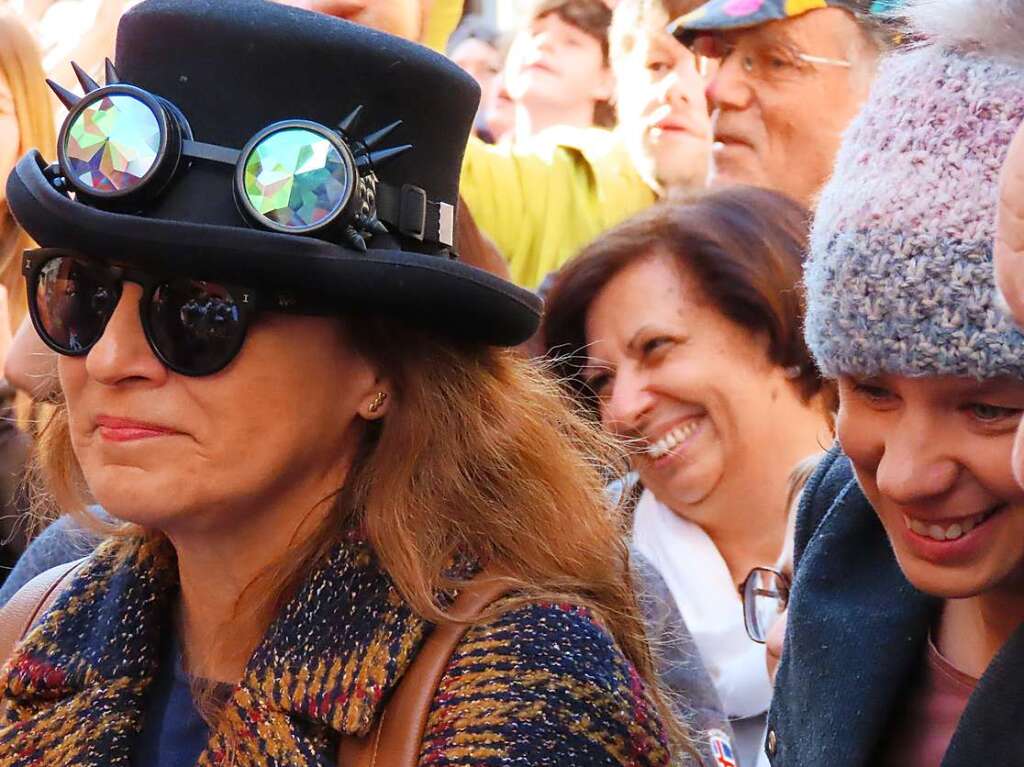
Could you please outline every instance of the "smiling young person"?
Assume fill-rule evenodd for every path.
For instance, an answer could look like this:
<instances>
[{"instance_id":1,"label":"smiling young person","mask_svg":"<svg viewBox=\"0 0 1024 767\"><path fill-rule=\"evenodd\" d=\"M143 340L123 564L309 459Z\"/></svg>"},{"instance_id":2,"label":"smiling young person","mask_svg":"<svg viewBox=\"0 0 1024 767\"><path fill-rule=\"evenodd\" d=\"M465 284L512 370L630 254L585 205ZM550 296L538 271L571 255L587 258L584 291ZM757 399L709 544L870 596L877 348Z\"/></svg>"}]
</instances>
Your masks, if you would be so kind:
<instances>
[{"instance_id":1,"label":"smiling young person","mask_svg":"<svg viewBox=\"0 0 1024 767\"><path fill-rule=\"evenodd\" d=\"M516 116L512 142L526 145L549 129L565 127L573 128L610 127L615 125L614 112L610 104L614 91L614 78L610 67L608 33L613 11L601 0L540 0L532 10L530 17L511 45L504 70L504 84L515 105Z\"/></svg>"},{"instance_id":2,"label":"smiling young person","mask_svg":"<svg viewBox=\"0 0 1024 767\"><path fill-rule=\"evenodd\" d=\"M371 732L429 636L451 623L450 600L479 571L504 576L516 592L467 628L436 688L417 756L420 764L540 764L669 765L670 737L629 580L621 522L607 504L593 455L608 452L542 374L508 349L535 330L540 303L528 293L460 261L451 250L459 165L479 94L470 77L439 55L403 40L297 9L255 0L146 0L123 17L107 87L81 77L86 96L60 91L70 108L55 165L30 151L7 183L13 213L42 246L23 261L34 326L57 352L64 399L48 429L43 461L51 491L66 511L99 502L119 523L104 543L71 573L56 602L10 654L1 676L0 764L111 765L319 765L335 763L337 748ZM5 637L15 613L0 614Z\"/></svg>"},{"instance_id":3,"label":"smiling young person","mask_svg":"<svg viewBox=\"0 0 1024 767\"><path fill-rule=\"evenodd\" d=\"M633 464L644 487L633 521L634 544L662 575L694 639L736 733L741 763L755 763L771 693L763 646L746 637L738 586L752 567L776 561L782 548L787 521L786 500L790 470L802 459L831 442L825 390L801 336L803 306L800 285L808 215L800 206L775 192L745 187L711 194L686 204L663 203L634 217L596 240L562 270L549 292L542 334L564 377L594 408L606 430L629 443Z\"/></svg>"},{"instance_id":4,"label":"smiling young person","mask_svg":"<svg viewBox=\"0 0 1024 767\"><path fill-rule=\"evenodd\" d=\"M842 451L833 453L807 487L797 526L795 577L766 750L775 766L828 762L842 766L1020 764L1024 743L1019 723L1024 713L1024 492L1012 475L1011 450L1024 407L1024 337L995 301L992 255L998 172L1012 137L1024 118L1024 65L995 57L991 47L1021 3L987 4L920 2L911 11L912 29L930 41L886 59L866 107L850 128L815 217L807 276L807 339L824 373L838 378L841 403L836 427Z\"/></svg>"},{"instance_id":5,"label":"smiling young person","mask_svg":"<svg viewBox=\"0 0 1024 767\"><path fill-rule=\"evenodd\" d=\"M706 184L710 166L711 128L704 91L706 81L697 58L667 32L668 22L691 4L677 0L622 0L616 5L611 29L612 63L618 84L616 102L619 118L618 132L636 169L659 197L673 190L702 189Z\"/></svg>"}]
</instances>

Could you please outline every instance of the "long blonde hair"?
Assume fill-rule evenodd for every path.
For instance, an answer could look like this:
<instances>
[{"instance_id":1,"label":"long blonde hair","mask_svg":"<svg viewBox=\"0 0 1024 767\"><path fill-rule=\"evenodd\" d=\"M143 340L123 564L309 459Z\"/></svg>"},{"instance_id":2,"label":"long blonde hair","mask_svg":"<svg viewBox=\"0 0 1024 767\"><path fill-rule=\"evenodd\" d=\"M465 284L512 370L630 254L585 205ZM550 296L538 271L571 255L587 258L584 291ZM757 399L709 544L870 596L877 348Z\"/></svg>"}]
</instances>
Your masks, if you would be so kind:
<instances>
[{"instance_id":1,"label":"long blonde hair","mask_svg":"<svg viewBox=\"0 0 1024 767\"><path fill-rule=\"evenodd\" d=\"M47 89L39 51L31 34L13 12L0 8L0 68L11 89L20 135L19 157L32 148L38 148L48 159L54 156L56 140L51 97ZM16 330L27 311L24 282L21 277L20 258L22 251L31 246L31 241L13 220L6 199L0 202L0 284L7 288L12 332ZM6 183L6 175L2 176L0 183Z\"/></svg>"},{"instance_id":2,"label":"long blonde hair","mask_svg":"<svg viewBox=\"0 0 1024 767\"><path fill-rule=\"evenodd\" d=\"M626 461L620 446L591 423L552 377L512 351L439 340L434 334L385 318L354 319L349 336L359 352L378 366L393 386L392 406L385 418L366 427L359 455L333 505L333 511L317 532L291 546L282 561L265 571L248 589L255 594L270 593L257 611L272 616L322 556L355 526L368 536L384 568L412 608L431 622L448 619L436 595L457 585L446 576L454 560L466 555L509 574L525 601L539 599L575 602L590 608L646 682L676 749L691 749L684 727L675 720L666 694L660 690L631 579L626 514L609 500L604 488L610 472L625 471ZM66 406L58 406L40 441L41 469L55 502L65 509L82 509L88 489L70 445Z\"/></svg>"}]
</instances>

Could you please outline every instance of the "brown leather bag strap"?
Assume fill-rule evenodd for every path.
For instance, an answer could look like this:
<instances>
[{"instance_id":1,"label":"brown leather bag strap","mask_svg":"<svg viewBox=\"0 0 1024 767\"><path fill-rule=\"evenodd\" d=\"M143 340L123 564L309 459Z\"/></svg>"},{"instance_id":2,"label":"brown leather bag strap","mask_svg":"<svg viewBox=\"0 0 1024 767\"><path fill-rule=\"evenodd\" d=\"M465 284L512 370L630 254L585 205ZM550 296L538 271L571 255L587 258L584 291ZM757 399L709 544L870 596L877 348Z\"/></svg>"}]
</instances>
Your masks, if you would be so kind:
<instances>
[{"instance_id":1,"label":"brown leather bag strap","mask_svg":"<svg viewBox=\"0 0 1024 767\"><path fill-rule=\"evenodd\" d=\"M9 659L16 645L24 638L72 580L73 574L85 559L80 559L56 566L36 576L15 593L0 611L0 667Z\"/></svg>"},{"instance_id":2,"label":"brown leather bag strap","mask_svg":"<svg viewBox=\"0 0 1024 767\"><path fill-rule=\"evenodd\" d=\"M429 713L439 684L454 651L473 622L493 603L510 592L511 587L507 579L486 571L467 584L457 597L449 613L459 622L438 625L430 634L409 666L370 733L362 738L345 736L341 740L338 758L339 767L416 767Z\"/></svg>"}]
</instances>

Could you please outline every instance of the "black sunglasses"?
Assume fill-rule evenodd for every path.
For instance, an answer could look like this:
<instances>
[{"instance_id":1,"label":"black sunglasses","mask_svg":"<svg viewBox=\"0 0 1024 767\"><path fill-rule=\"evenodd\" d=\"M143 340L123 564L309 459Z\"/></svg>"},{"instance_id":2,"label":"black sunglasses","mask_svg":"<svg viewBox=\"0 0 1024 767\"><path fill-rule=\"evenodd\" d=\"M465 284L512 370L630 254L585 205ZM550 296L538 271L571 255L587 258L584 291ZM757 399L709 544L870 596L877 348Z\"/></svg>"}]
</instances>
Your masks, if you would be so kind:
<instances>
[{"instance_id":1,"label":"black sunglasses","mask_svg":"<svg viewBox=\"0 0 1024 767\"><path fill-rule=\"evenodd\" d=\"M142 328L150 347L163 364L175 372L194 377L214 374L227 366L240 351L249 325L258 312L271 311L322 316L333 313L323 304L299 301L291 294L253 289L185 277L158 275L110 264L63 249L38 249L24 253L23 271L27 284L29 312L37 333L50 348L65 356L84 356L100 339L121 298L124 280L142 286L139 311Z\"/></svg>"}]
</instances>

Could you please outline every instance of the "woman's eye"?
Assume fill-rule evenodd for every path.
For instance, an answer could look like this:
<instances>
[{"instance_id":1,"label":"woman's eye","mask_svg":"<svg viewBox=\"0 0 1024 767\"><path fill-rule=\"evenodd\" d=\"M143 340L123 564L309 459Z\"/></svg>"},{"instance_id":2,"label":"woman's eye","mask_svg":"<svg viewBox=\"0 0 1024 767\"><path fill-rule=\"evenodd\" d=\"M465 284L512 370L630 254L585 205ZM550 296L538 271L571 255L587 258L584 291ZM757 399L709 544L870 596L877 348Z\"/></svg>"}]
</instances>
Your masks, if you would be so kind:
<instances>
[{"instance_id":1,"label":"woman's eye","mask_svg":"<svg viewBox=\"0 0 1024 767\"><path fill-rule=\"evenodd\" d=\"M668 62L662 61L647 62L647 69L651 72L657 74L663 73L671 69L671 65Z\"/></svg>"},{"instance_id":2,"label":"woman's eye","mask_svg":"<svg viewBox=\"0 0 1024 767\"><path fill-rule=\"evenodd\" d=\"M598 374L585 379L585 384L589 390L598 396L602 396L609 386L611 382L611 378L610 374Z\"/></svg>"},{"instance_id":3,"label":"woman's eye","mask_svg":"<svg viewBox=\"0 0 1024 767\"><path fill-rule=\"evenodd\" d=\"M872 401L884 401L889 399L893 396L888 390L880 386L867 383L854 383L854 390L868 399Z\"/></svg>"},{"instance_id":4,"label":"woman's eye","mask_svg":"<svg viewBox=\"0 0 1024 767\"><path fill-rule=\"evenodd\" d=\"M667 337L655 337L644 342L641 347L644 356L648 356L660 351L666 350L672 343L672 339Z\"/></svg>"},{"instance_id":5,"label":"woman's eye","mask_svg":"<svg viewBox=\"0 0 1024 767\"><path fill-rule=\"evenodd\" d=\"M1001 421L1012 418L1018 417L1021 413L1021 409L1004 407L983 403L970 403L967 408L972 417L979 421L987 423L992 423Z\"/></svg>"}]
</instances>

